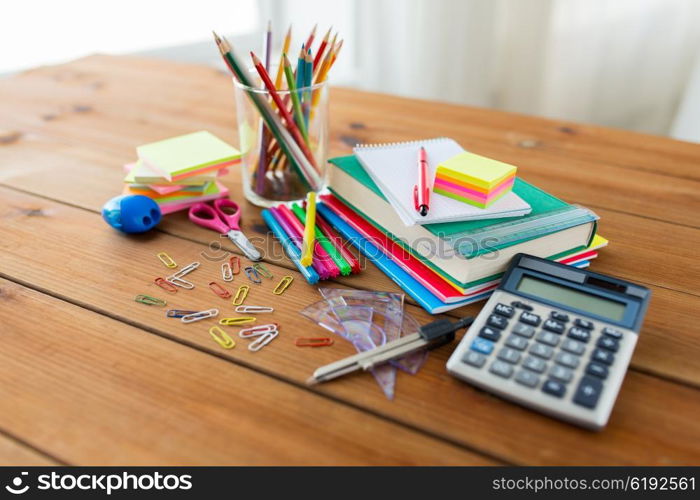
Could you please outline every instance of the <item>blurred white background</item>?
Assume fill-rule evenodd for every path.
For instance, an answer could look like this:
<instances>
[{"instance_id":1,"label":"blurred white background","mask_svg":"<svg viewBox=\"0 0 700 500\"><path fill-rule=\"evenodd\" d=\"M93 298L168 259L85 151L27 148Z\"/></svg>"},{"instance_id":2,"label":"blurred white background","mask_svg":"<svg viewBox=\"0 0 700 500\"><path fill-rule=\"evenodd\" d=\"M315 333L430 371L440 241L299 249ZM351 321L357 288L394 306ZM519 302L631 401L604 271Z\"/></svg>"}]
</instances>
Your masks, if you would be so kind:
<instances>
[{"instance_id":1,"label":"blurred white background","mask_svg":"<svg viewBox=\"0 0 700 500\"><path fill-rule=\"evenodd\" d=\"M332 25L346 41L330 80L335 84L420 98L434 99L659 134L700 142L700 0L324 0L134 0L106 1L70 0L54 1L26 0L5 5L0 21L0 74L8 74L38 65L58 63L93 53L136 54L219 66L221 62L210 36L212 28L228 35L240 52L260 48L264 26L271 19L278 48L289 24L293 23L293 47L298 47L316 21L319 25L319 38Z\"/></svg>"}]
</instances>

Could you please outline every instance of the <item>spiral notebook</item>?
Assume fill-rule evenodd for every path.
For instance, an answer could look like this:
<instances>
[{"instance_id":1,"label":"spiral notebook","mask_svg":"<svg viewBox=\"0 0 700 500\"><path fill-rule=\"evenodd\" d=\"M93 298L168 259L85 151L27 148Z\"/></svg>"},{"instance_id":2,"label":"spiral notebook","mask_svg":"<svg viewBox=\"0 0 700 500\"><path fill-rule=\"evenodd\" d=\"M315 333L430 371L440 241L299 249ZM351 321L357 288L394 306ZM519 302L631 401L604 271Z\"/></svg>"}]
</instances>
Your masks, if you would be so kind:
<instances>
[{"instance_id":1,"label":"spiral notebook","mask_svg":"<svg viewBox=\"0 0 700 500\"><path fill-rule=\"evenodd\" d=\"M355 156L382 191L406 226L436 223L523 216L531 212L529 204L513 192L506 195L485 210L435 193L431 193L429 214L423 217L414 210L413 190L417 180L418 170L417 162L419 148L423 146L427 153L431 185L438 164L464 151L462 147L451 138L438 138L426 140L389 144L367 145L356 146L353 150Z\"/></svg>"}]
</instances>

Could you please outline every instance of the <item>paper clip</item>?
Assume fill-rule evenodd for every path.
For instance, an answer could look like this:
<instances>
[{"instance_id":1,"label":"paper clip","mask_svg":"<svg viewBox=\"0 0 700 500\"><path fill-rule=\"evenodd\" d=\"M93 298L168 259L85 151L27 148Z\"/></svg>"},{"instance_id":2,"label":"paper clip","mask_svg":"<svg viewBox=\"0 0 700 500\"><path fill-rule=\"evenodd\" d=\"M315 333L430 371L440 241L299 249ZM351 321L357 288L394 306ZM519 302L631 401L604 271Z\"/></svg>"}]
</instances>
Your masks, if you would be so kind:
<instances>
[{"instance_id":1,"label":"paper clip","mask_svg":"<svg viewBox=\"0 0 700 500\"><path fill-rule=\"evenodd\" d=\"M197 312L188 315L182 316L181 321L185 323L189 323L197 321L208 318L217 316L219 313L218 309L211 309L203 311Z\"/></svg>"},{"instance_id":2,"label":"paper clip","mask_svg":"<svg viewBox=\"0 0 700 500\"><path fill-rule=\"evenodd\" d=\"M258 271L253 267L249 266L244 268L245 273L249 280L254 283L256 284L260 284L261 282Z\"/></svg>"},{"instance_id":3,"label":"paper clip","mask_svg":"<svg viewBox=\"0 0 700 500\"><path fill-rule=\"evenodd\" d=\"M183 310L171 309L166 312L166 316L172 318L181 318L184 316L196 313L198 311L190 310Z\"/></svg>"},{"instance_id":4,"label":"paper clip","mask_svg":"<svg viewBox=\"0 0 700 500\"><path fill-rule=\"evenodd\" d=\"M230 263L223 263L221 269L222 274L222 278L225 282L229 282L233 281L234 278L232 270Z\"/></svg>"},{"instance_id":5,"label":"paper clip","mask_svg":"<svg viewBox=\"0 0 700 500\"><path fill-rule=\"evenodd\" d=\"M177 266L176 262L165 252L158 252L160 253L156 254L158 258L166 267L171 268L176 268Z\"/></svg>"},{"instance_id":6,"label":"paper clip","mask_svg":"<svg viewBox=\"0 0 700 500\"><path fill-rule=\"evenodd\" d=\"M167 281L163 278L159 277L154 280L155 284L167 291L172 293L176 293L177 292L177 288L171 283Z\"/></svg>"},{"instance_id":7,"label":"paper clip","mask_svg":"<svg viewBox=\"0 0 700 500\"><path fill-rule=\"evenodd\" d=\"M195 270L200 266L200 262L195 261L191 263L172 275L171 276L171 277L180 278L191 272ZM168 279L170 278L169 276Z\"/></svg>"},{"instance_id":8,"label":"paper clip","mask_svg":"<svg viewBox=\"0 0 700 500\"><path fill-rule=\"evenodd\" d=\"M227 326L233 326L255 322L257 318L248 316L243 316L241 317L222 318L219 322L219 324Z\"/></svg>"},{"instance_id":9,"label":"paper clip","mask_svg":"<svg viewBox=\"0 0 700 500\"><path fill-rule=\"evenodd\" d=\"M328 337L319 337L317 338L297 338L295 341L295 345L299 347L317 347L328 346L333 345L334 342L332 338Z\"/></svg>"},{"instance_id":10,"label":"paper clip","mask_svg":"<svg viewBox=\"0 0 700 500\"><path fill-rule=\"evenodd\" d=\"M249 344L248 349L251 351L256 352L263 348L266 345L270 343L273 339L277 337L279 333L278 331L276 331L265 334Z\"/></svg>"},{"instance_id":11,"label":"paper clip","mask_svg":"<svg viewBox=\"0 0 700 500\"><path fill-rule=\"evenodd\" d=\"M253 314L264 313L270 313L274 311L273 307L263 306L248 306L242 305L235 308L235 312L240 313L249 313Z\"/></svg>"},{"instance_id":12,"label":"paper clip","mask_svg":"<svg viewBox=\"0 0 700 500\"><path fill-rule=\"evenodd\" d=\"M213 281L209 283L209 285L210 289L217 295L222 298L226 299L231 297L231 293L216 282Z\"/></svg>"},{"instance_id":13,"label":"paper clip","mask_svg":"<svg viewBox=\"0 0 700 500\"><path fill-rule=\"evenodd\" d=\"M168 303L164 300L146 295L140 294L135 297L135 301L147 305L164 306Z\"/></svg>"},{"instance_id":14,"label":"paper clip","mask_svg":"<svg viewBox=\"0 0 700 500\"><path fill-rule=\"evenodd\" d=\"M233 299L232 302L233 305L241 305L244 301L246 298L249 291L249 286L247 285L241 285L238 289L236 294Z\"/></svg>"},{"instance_id":15,"label":"paper clip","mask_svg":"<svg viewBox=\"0 0 700 500\"><path fill-rule=\"evenodd\" d=\"M226 349L230 349L234 348L236 344L234 340L225 332L218 326L214 326L209 329L209 332L214 341L218 343L222 347Z\"/></svg>"},{"instance_id":16,"label":"paper clip","mask_svg":"<svg viewBox=\"0 0 700 500\"><path fill-rule=\"evenodd\" d=\"M170 276L165 280L169 283L176 286L186 289L193 289L195 286L191 282L187 281L180 277L172 276Z\"/></svg>"},{"instance_id":17,"label":"paper clip","mask_svg":"<svg viewBox=\"0 0 700 500\"><path fill-rule=\"evenodd\" d=\"M261 263L257 263L252 266L258 274L265 278L270 279L274 278L273 277L272 273Z\"/></svg>"},{"instance_id":18,"label":"paper clip","mask_svg":"<svg viewBox=\"0 0 700 500\"><path fill-rule=\"evenodd\" d=\"M291 285L293 281L293 277L288 275L287 275L282 278L273 291L273 294L280 295Z\"/></svg>"},{"instance_id":19,"label":"paper clip","mask_svg":"<svg viewBox=\"0 0 700 500\"><path fill-rule=\"evenodd\" d=\"M239 331L239 336L242 338L249 338L257 336L265 335L265 334L277 331L278 327L278 323L272 323L270 324L262 325L254 327L246 328Z\"/></svg>"},{"instance_id":20,"label":"paper clip","mask_svg":"<svg viewBox=\"0 0 700 500\"><path fill-rule=\"evenodd\" d=\"M229 262L232 272L233 275L236 275L240 273L240 258L237 256L231 256Z\"/></svg>"}]
</instances>

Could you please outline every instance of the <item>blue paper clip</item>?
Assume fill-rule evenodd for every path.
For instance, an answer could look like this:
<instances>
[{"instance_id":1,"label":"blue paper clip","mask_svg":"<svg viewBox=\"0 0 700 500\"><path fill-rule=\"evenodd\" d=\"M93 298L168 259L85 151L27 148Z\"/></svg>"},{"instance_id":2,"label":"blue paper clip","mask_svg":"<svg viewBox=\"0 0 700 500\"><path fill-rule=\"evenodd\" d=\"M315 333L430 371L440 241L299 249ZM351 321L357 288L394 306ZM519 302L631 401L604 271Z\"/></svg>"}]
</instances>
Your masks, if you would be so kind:
<instances>
[{"instance_id":1,"label":"blue paper clip","mask_svg":"<svg viewBox=\"0 0 700 500\"><path fill-rule=\"evenodd\" d=\"M244 268L245 273L246 275L250 281L256 284L260 284L261 282L260 275L257 270L253 267L249 266Z\"/></svg>"}]
</instances>

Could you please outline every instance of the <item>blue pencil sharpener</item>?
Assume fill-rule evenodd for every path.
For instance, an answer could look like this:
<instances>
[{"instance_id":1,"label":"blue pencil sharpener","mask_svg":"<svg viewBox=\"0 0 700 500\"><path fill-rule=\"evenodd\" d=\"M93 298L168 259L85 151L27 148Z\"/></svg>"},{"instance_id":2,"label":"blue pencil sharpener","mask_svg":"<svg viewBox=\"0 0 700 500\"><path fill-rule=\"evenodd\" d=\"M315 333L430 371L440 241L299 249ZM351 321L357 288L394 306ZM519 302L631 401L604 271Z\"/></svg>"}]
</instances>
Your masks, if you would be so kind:
<instances>
[{"instance_id":1,"label":"blue pencil sharpener","mask_svg":"<svg viewBox=\"0 0 700 500\"><path fill-rule=\"evenodd\" d=\"M162 216L161 211L157 203L148 197L140 195L122 195L111 199L102 207L102 215L104 219L109 225L118 230L129 234L146 232L155 227L160 221Z\"/></svg>"}]
</instances>

